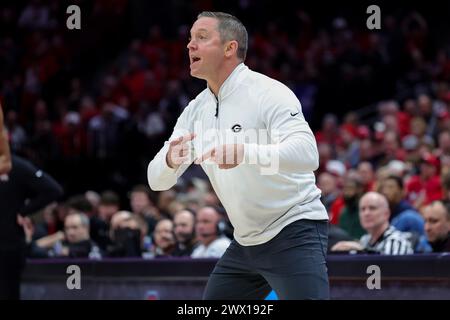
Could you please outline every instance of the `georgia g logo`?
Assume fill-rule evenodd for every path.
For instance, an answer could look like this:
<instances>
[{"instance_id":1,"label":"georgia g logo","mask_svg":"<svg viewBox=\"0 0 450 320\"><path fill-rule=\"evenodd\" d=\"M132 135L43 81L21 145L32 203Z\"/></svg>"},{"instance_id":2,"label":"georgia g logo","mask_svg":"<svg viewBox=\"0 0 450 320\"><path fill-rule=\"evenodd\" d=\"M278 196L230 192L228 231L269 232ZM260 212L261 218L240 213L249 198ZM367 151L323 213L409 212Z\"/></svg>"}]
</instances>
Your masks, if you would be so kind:
<instances>
[{"instance_id":1,"label":"georgia g logo","mask_svg":"<svg viewBox=\"0 0 450 320\"><path fill-rule=\"evenodd\" d=\"M242 126L238 124L236 124L232 126L231 130L236 133L241 131L242 130Z\"/></svg>"}]
</instances>

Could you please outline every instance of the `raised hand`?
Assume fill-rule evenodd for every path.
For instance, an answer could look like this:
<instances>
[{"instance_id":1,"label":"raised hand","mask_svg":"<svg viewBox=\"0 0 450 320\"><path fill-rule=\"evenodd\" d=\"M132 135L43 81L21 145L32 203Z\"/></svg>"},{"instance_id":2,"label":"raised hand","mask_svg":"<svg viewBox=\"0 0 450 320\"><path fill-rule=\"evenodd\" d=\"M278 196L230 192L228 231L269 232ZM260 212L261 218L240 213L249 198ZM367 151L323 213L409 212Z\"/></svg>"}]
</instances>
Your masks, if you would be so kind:
<instances>
[{"instance_id":1,"label":"raised hand","mask_svg":"<svg viewBox=\"0 0 450 320\"><path fill-rule=\"evenodd\" d=\"M244 144L224 144L213 148L205 153L200 157L195 160L195 164L199 164L208 159L210 159L214 162L218 164L220 169L229 169L233 168L237 166L243 162L244 154Z\"/></svg>"},{"instance_id":2,"label":"raised hand","mask_svg":"<svg viewBox=\"0 0 450 320\"><path fill-rule=\"evenodd\" d=\"M190 157L190 149L189 142L195 138L195 133L191 133L184 136L182 136L170 142L170 146L166 156L166 161L168 166L173 169L177 169L180 165L189 161Z\"/></svg>"}]
</instances>

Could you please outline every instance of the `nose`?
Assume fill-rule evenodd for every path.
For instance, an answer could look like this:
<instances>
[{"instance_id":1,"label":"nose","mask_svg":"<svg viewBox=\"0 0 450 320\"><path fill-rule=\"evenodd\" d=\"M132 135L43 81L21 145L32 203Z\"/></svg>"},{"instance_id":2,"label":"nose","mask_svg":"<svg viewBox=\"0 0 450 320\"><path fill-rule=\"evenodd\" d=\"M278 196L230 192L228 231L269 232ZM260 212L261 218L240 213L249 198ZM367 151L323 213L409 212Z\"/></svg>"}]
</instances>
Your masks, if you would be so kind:
<instances>
[{"instance_id":1,"label":"nose","mask_svg":"<svg viewBox=\"0 0 450 320\"><path fill-rule=\"evenodd\" d=\"M187 47L187 49L192 50L195 48L195 44L194 39L192 39L188 42Z\"/></svg>"}]
</instances>

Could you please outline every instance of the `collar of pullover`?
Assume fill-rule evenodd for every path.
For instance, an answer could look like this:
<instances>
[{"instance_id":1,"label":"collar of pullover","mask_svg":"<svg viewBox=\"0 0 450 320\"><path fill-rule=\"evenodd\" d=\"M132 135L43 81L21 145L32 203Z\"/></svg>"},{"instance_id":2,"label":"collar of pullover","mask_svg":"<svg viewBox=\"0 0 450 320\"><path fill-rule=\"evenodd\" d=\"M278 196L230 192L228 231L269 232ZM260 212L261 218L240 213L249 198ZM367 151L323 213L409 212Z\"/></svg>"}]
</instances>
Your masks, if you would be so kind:
<instances>
[{"instance_id":1,"label":"collar of pullover","mask_svg":"<svg viewBox=\"0 0 450 320\"><path fill-rule=\"evenodd\" d=\"M221 101L234 91L239 85L239 82L235 80L238 78L238 77L243 71L248 69L248 67L243 63L238 64L235 68L223 83L220 88L219 91L218 96L217 98L219 102ZM208 90L210 94L214 99L216 102L216 98L214 94L208 86Z\"/></svg>"}]
</instances>

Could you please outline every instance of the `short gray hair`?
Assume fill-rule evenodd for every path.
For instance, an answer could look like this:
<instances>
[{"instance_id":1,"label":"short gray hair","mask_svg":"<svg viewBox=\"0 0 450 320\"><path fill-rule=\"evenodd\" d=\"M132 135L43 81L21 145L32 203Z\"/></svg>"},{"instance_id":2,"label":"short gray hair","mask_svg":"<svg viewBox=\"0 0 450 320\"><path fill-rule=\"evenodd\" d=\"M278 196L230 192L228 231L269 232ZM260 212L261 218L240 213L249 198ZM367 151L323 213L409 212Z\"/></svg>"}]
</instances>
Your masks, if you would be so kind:
<instances>
[{"instance_id":1,"label":"short gray hair","mask_svg":"<svg viewBox=\"0 0 450 320\"><path fill-rule=\"evenodd\" d=\"M203 11L197 17L197 19L204 17L209 17L214 18L218 20L218 29L222 42L234 40L238 43L237 57L243 61L245 60L248 46L248 34L246 29L242 22L234 16L230 14L221 12Z\"/></svg>"},{"instance_id":2,"label":"short gray hair","mask_svg":"<svg viewBox=\"0 0 450 320\"><path fill-rule=\"evenodd\" d=\"M68 213L66 217L66 218L70 216L78 216L80 220L81 225L89 229L90 225L90 220L88 216L84 213L76 210L72 210L74 211Z\"/></svg>"}]
</instances>

